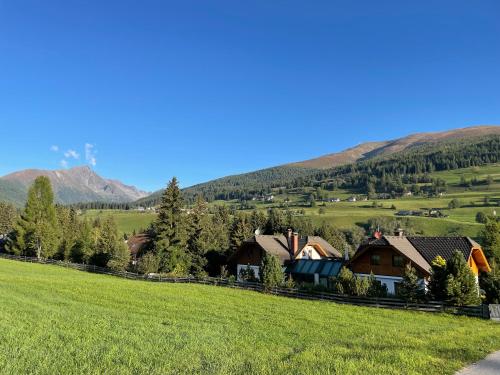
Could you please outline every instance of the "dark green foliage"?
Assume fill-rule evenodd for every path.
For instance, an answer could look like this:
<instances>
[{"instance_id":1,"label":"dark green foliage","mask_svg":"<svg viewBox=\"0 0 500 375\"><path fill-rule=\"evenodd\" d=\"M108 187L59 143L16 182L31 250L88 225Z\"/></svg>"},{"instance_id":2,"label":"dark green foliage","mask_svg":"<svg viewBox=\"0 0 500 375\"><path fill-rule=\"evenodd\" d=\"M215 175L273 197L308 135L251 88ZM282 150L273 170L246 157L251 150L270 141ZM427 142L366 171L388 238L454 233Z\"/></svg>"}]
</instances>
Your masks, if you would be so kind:
<instances>
[{"instance_id":1,"label":"dark green foliage","mask_svg":"<svg viewBox=\"0 0 500 375\"><path fill-rule=\"evenodd\" d=\"M499 267L494 260L490 263L492 271L487 273L482 273L480 276L480 285L481 289L485 291L485 303L500 304L500 272Z\"/></svg>"},{"instance_id":2,"label":"dark green foliage","mask_svg":"<svg viewBox=\"0 0 500 375\"><path fill-rule=\"evenodd\" d=\"M477 212L475 219L478 223L484 224L486 223L488 219L486 214L485 213L480 211L481 212Z\"/></svg>"},{"instance_id":3,"label":"dark green foliage","mask_svg":"<svg viewBox=\"0 0 500 375\"><path fill-rule=\"evenodd\" d=\"M437 256L431 263L431 276L428 285L428 289L431 299L438 301L445 301L447 297L446 290L446 283L447 275L446 262L441 256Z\"/></svg>"},{"instance_id":4,"label":"dark green foliage","mask_svg":"<svg viewBox=\"0 0 500 375\"><path fill-rule=\"evenodd\" d=\"M377 281L373 275L369 277L362 277L354 275L352 271L345 267L343 267L338 276L332 279L333 291L337 293L355 296L383 297L387 297L387 288L378 281Z\"/></svg>"},{"instance_id":5,"label":"dark green foliage","mask_svg":"<svg viewBox=\"0 0 500 375\"><path fill-rule=\"evenodd\" d=\"M28 192L28 197L25 208L23 213L15 225L13 233L7 247L11 252L41 258L50 258L57 252L58 242L58 225L54 203L54 197L50 181L47 177L41 176L36 179Z\"/></svg>"},{"instance_id":6,"label":"dark green foliage","mask_svg":"<svg viewBox=\"0 0 500 375\"><path fill-rule=\"evenodd\" d=\"M261 267L261 280L266 290L269 290L281 286L284 282L284 273L283 273L280 261L276 256L266 253L263 259Z\"/></svg>"},{"instance_id":7,"label":"dark green foliage","mask_svg":"<svg viewBox=\"0 0 500 375\"><path fill-rule=\"evenodd\" d=\"M373 273L371 273L368 280L369 287L367 292L367 296L372 297L384 298L387 297L388 293L387 286L376 279Z\"/></svg>"},{"instance_id":8,"label":"dark green foliage","mask_svg":"<svg viewBox=\"0 0 500 375\"><path fill-rule=\"evenodd\" d=\"M315 234L320 236L328 242L342 254L343 254L346 248L351 252L351 247L349 246L345 235L343 232L329 224L323 223L320 227L316 229Z\"/></svg>"},{"instance_id":9,"label":"dark green foliage","mask_svg":"<svg viewBox=\"0 0 500 375\"><path fill-rule=\"evenodd\" d=\"M481 233L481 240L483 248L485 254L488 259L494 259L500 265L500 221L497 220L497 218L492 217L487 219L486 223Z\"/></svg>"},{"instance_id":10,"label":"dark green foliage","mask_svg":"<svg viewBox=\"0 0 500 375\"><path fill-rule=\"evenodd\" d=\"M447 301L451 304L459 306L468 305L476 305L480 303L478 289L475 277L471 269L468 265L463 255L460 251L456 251L446 265L447 276L446 281L446 287Z\"/></svg>"},{"instance_id":11,"label":"dark green foliage","mask_svg":"<svg viewBox=\"0 0 500 375\"><path fill-rule=\"evenodd\" d=\"M451 200L448 204L448 208L451 209L455 209L460 207L460 203L458 199L455 198Z\"/></svg>"},{"instance_id":12,"label":"dark green foliage","mask_svg":"<svg viewBox=\"0 0 500 375\"><path fill-rule=\"evenodd\" d=\"M424 299L425 293L423 285L419 279L415 269L410 265L412 264L407 264L400 286L400 291L399 296L406 301L413 303L421 301Z\"/></svg>"},{"instance_id":13,"label":"dark green foliage","mask_svg":"<svg viewBox=\"0 0 500 375\"><path fill-rule=\"evenodd\" d=\"M138 271L143 274L155 273L158 272L159 267L160 263L158 258L154 253L150 252L149 252L144 255L141 258L138 263Z\"/></svg>"},{"instance_id":14,"label":"dark green foliage","mask_svg":"<svg viewBox=\"0 0 500 375\"><path fill-rule=\"evenodd\" d=\"M13 229L17 216L17 212L14 206L8 203L0 202L0 236L4 235L8 235Z\"/></svg>"}]
</instances>

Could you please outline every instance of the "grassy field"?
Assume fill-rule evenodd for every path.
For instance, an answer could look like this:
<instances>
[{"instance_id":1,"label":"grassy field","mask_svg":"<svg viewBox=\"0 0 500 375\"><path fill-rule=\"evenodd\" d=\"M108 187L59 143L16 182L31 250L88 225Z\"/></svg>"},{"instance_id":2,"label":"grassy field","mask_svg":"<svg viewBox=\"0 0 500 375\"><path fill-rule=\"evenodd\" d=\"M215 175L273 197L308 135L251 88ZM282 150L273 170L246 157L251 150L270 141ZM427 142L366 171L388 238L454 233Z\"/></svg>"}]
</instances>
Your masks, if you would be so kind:
<instances>
[{"instance_id":1,"label":"grassy field","mask_svg":"<svg viewBox=\"0 0 500 375\"><path fill-rule=\"evenodd\" d=\"M354 374L448 374L500 348L500 325L485 320L436 314L357 307L324 302L303 301L211 286L148 283L86 273L54 266L23 263L0 259L0 373L5 374L105 374L321 374L331 373Z\"/></svg>"},{"instance_id":2,"label":"grassy field","mask_svg":"<svg viewBox=\"0 0 500 375\"><path fill-rule=\"evenodd\" d=\"M138 232L147 228L152 221L156 218L156 214L148 212L141 212L133 210L128 211L122 210L86 210L82 216L83 217L92 220L99 216L103 218L107 216L113 216L117 224L120 234L126 233L128 234L132 234L134 230Z\"/></svg>"}]
</instances>

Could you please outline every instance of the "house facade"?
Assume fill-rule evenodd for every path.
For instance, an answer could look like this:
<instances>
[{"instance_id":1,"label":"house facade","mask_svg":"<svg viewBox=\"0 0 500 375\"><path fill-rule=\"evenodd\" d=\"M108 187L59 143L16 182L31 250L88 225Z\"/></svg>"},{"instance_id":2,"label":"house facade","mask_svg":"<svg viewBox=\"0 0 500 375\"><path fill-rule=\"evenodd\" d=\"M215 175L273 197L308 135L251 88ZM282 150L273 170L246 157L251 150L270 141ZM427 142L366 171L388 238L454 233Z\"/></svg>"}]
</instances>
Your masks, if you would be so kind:
<instances>
[{"instance_id":1,"label":"house facade","mask_svg":"<svg viewBox=\"0 0 500 375\"><path fill-rule=\"evenodd\" d=\"M461 251L477 279L480 271L487 272L491 270L487 260L479 244L467 237L427 237L405 236L401 231L392 236L383 236L379 234L360 246L354 256L349 263L349 266L354 273L360 276L369 276L372 272L376 279L387 286L388 293L397 295L399 285L405 272L406 265L410 263L415 269L423 285L430 276L432 262L438 255L448 261L456 250Z\"/></svg>"},{"instance_id":2,"label":"house facade","mask_svg":"<svg viewBox=\"0 0 500 375\"><path fill-rule=\"evenodd\" d=\"M270 254L276 256L280 261L284 269L297 260L318 260L330 258L342 258L341 253L320 236L309 236L301 237L298 233L294 233L289 229L287 236L283 235L255 235L243 243L233 256L228 260L228 264L231 271L239 277L243 270L251 268L257 278L260 278L260 267L266 254Z\"/></svg>"}]
</instances>

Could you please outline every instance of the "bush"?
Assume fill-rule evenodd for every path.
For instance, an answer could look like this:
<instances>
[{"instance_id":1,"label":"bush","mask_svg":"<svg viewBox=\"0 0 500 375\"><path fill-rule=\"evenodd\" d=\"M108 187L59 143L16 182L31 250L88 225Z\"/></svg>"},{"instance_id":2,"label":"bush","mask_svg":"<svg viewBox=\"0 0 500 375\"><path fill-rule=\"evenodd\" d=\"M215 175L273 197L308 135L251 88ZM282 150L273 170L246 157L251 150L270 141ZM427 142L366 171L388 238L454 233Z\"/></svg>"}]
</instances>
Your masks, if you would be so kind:
<instances>
[{"instance_id":1,"label":"bush","mask_svg":"<svg viewBox=\"0 0 500 375\"><path fill-rule=\"evenodd\" d=\"M500 304L500 271L494 259L491 263L492 272L486 273L482 273L480 277L480 287L484 290L485 294L485 302L493 304Z\"/></svg>"},{"instance_id":2,"label":"bush","mask_svg":"<svg viewBox=\"0 0 500 375\"><path fill-rule=\"evenodd\" d=\"M240 270L239 275L240 279L246 282L257 282L258 280L253 269L249 266L251 265L247 265L247 267L243 269Z\"/></svg>"},{"instance_id":3,"label":"bush","mask_svg":"<svg viewBox=\"0 0 500 375\"><path fill-rule=\"evenodd\" d=\"M139 273L146 274L153 273L157 273L159 268L159 259L157 256L150 252L149 252L140 258L140 259L138 263L138 269Z\"/></svg>"},{"instance_id":4,"label":"bush","mask_svg":"<svg viewBox=\"0 0 500 375\"><path fill-rule=\"evenodd\" d=\"M446 268L446 262L441 256L437 256L431 263L431 275L430 280L428 284L428 288L429 292L431 298L438 301L442 301L446 300L446 279L447 275Z\"/></svg>"},{"instance_id":5,"label":"bush","mask_svg":"<svg viewBox=\"0 0 500 375\"><path fill-rule=\"evenodd\" d=\"M372 297L384 298L387 297L388 293L387 287L384 283L383 285L378 279L377 281L375 277L372 272L368 280L369 286L367 293L367 296Z\"/></svg>"},{"instance_id":6,"label":"bush","mask_svg":"<svg viewBox=\"0 0 500 375\"><path fill-rule=\"evenodd\" d=\"M451 200L448 204L448 208L451 209L455 209L459 207L460 207L460 203L458 199L455 198Z\"/></svg>"},{"instance_id":7,"label":"bush","mask_svg":"<svg viewBox=\"0 0 500 375\"><path fill-rule=\"evenodd\" d=\"M486 223L488 219L486 214L483 212L477 212L475 219L478 223L484 224Z\"/></svg>"}]
</instances>

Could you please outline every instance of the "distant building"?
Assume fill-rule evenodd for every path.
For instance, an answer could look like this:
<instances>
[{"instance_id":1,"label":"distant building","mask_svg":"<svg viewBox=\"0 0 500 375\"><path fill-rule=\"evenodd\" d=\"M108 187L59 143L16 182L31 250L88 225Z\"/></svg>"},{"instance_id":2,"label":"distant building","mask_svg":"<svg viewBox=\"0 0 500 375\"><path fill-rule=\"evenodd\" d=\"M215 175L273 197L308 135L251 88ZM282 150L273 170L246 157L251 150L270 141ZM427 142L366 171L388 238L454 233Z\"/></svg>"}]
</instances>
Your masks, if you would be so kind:
<instances>
[{"instance_id":1,"label":"distant building","mask_svg":"<svg viewBox=\"0 0 500 375\"><path fill-rule=\"evenodd\" d=\"M347 201L350 202L356 202L357 200L358 199L354 196L350 197L349 197Z\"/></svg>"}]
</instances>

